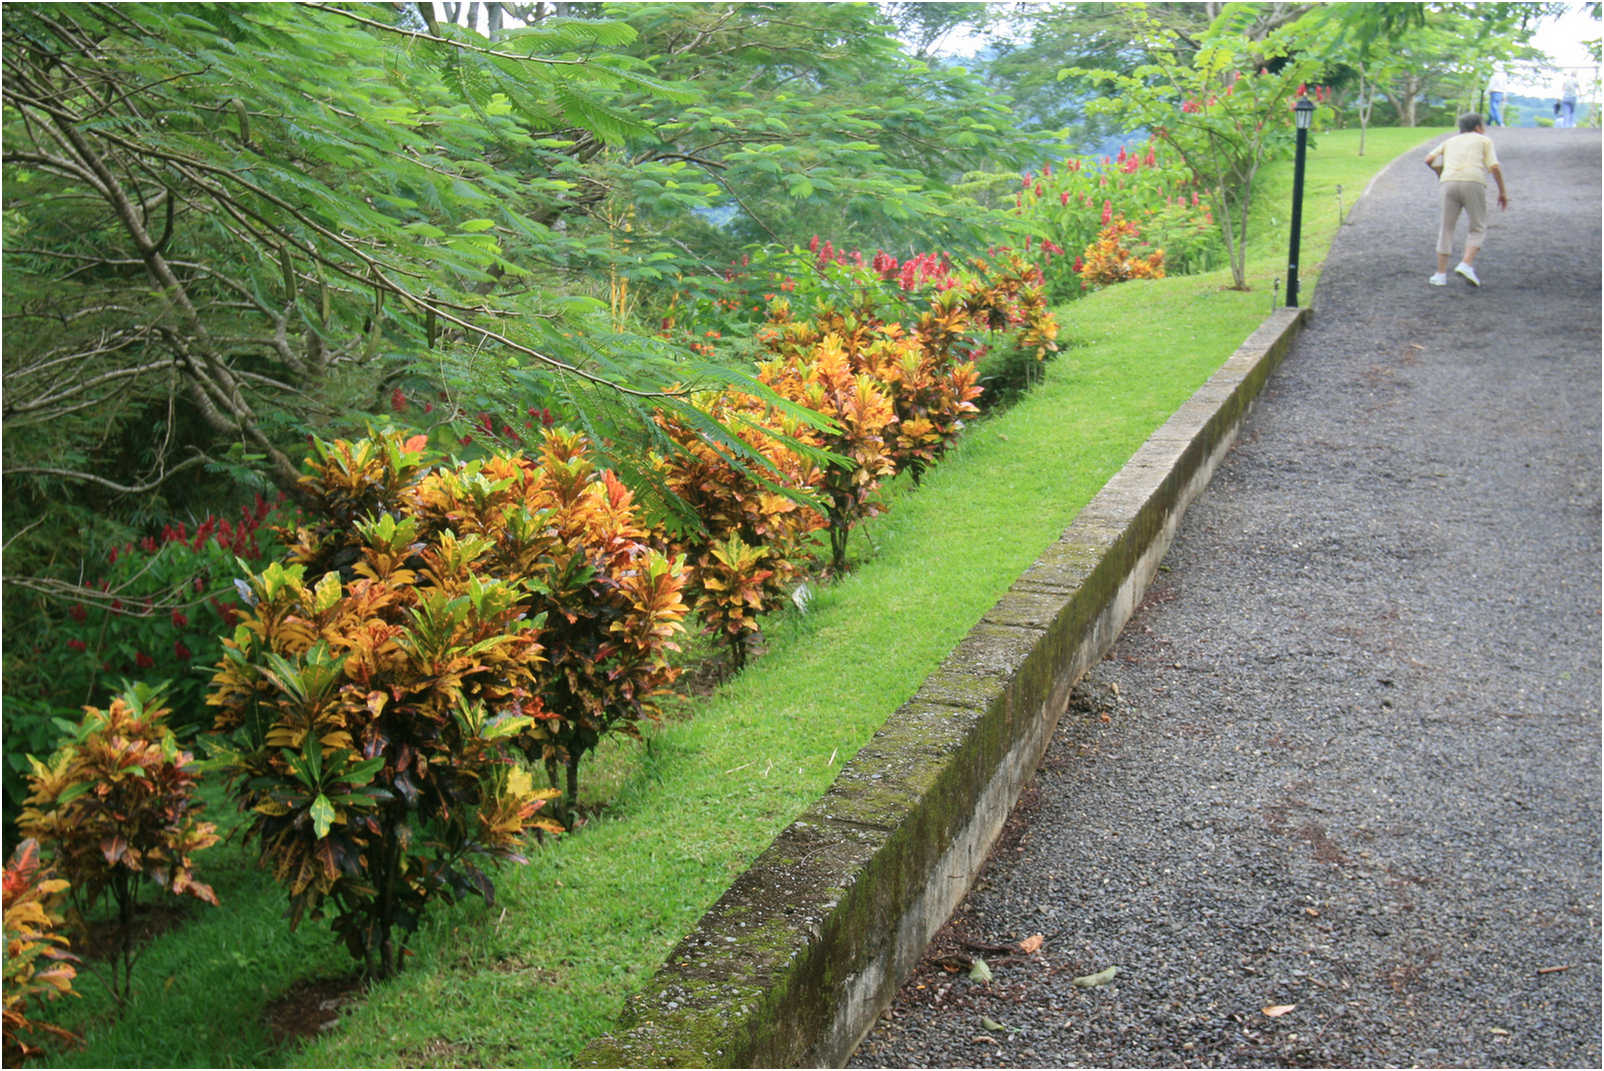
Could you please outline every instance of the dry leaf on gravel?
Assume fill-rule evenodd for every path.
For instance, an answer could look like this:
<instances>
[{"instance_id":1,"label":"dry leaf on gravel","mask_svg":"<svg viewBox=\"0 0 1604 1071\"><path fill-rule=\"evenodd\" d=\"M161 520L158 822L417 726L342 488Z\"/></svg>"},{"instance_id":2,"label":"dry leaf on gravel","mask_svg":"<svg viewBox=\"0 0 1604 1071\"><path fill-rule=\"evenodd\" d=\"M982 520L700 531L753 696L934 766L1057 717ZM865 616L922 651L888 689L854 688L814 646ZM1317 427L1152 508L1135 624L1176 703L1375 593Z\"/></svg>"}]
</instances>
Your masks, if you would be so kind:
<instances>
[{"instance_id":1,"label":"dry leaf on gravel","mask_svg":"<svg viewBox=\"0 0 1604 1071\"><path fill-rule=\"evenodd\" d=\"M1117 975L1119 970L1118 966L1110 966L1101 971L1088 975L1072 978L1072 985L1081 988L1088 988L1101 986L1112 982Z\"/></svg>"},{"instance_id":2,"label":"dry leaf on gravel","mask_svg":"<svg viewBox=\"0 0 1604 1071\"><path fill-rule=\"evenodd\" d=\"M1287 1014L1293 1011L1298 1006L1294 1004L1271 1005L1262 1009L1262 1013L1268 1017L1279 1017Z\"/></svg>"},{"instance_id":3,"label":"dry leaf on gravel","mask_svg":"<svg viewBox=\"0 0 1604 1071\"><path fill-rule=\"evenodd\" d=\"M1042 946L1044 942L1044 935L1039 933L1022 940L1019 944L1021 951L1027 955L1036 953Z\"/></svg>"}]
</instances>

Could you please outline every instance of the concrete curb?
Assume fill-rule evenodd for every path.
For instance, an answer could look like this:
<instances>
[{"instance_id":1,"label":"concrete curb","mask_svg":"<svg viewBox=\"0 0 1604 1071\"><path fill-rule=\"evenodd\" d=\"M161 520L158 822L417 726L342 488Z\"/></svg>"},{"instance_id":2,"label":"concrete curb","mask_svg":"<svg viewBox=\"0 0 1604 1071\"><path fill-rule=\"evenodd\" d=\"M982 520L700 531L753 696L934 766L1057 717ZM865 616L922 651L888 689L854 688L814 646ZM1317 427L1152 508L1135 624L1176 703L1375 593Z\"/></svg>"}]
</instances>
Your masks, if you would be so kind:
<instances>
[{"instance_id":1,"label":"concrete curb","mask_svg":"<svg viewBox=\"0 0 1604 1071\"><path fill-rule=\"evenodd\" d=\"M711 909L624 1011L619 1030L592 1043L575 1060L579 1067L711 1066L730 1067L840 1066L847 1059L968 889L1020 791L1037 766L1077 679L1109 649L1159 565L1187 506L1202 492L1264 384L1303 326L1307 310L1276 310L1217 372L1149 439L842 771L828 792L782 833Z\"/></svg>"}]
</instances>

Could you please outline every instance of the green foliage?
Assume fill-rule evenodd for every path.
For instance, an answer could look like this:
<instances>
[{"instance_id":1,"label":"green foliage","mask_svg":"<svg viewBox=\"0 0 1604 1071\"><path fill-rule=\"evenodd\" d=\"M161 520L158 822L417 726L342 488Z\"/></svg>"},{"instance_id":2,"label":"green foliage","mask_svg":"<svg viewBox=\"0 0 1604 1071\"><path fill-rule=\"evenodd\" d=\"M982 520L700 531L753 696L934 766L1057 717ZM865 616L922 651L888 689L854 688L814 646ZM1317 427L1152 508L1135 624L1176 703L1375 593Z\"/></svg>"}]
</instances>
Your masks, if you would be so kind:
<instances>
[{"instance_id":1,"label":"green foliage","mask_svg":"<svg viewBox=\"0 0 1604 1071\"><path fill-rule=\"evenodd\" d=\"M28 1017L29 1008L73 992L72 983L77 971L71 964L77 958L67 951L69 940L57 931L64 921L56 905L70 883L54 876L53 869L41 863L37 841L29 837L18 844L4 868L3 924L5 947L4 974L3 1053L8 1066L16 1066L23 1060L45 1052L35 1041L42 1034L57 1042L77 1042L76 1035L52 1024L32 1021Z\"/></svg>"},{"instance_id":2,"label":"green foliage","mask_svg":"<svg viewBox=\"0 0 1604 1071\"><path fill-rule=\"evenodd\" d=\"M1132 69L1151 60L1142 40L1133 36L1119 5L1103 3L1054 3L1034 6L1025 14L998 14L991 19L989 43L997 54L982 70L988 85L1015 98L1015 111L1022 123L1037 129L1063 133L1070 143L1086 147L1127 131L1118 117L1087 112L1086 102L1097 95L1096 82L1079 75L1059 77L1060 70ZM1189 39L1205 29L1209 20L1204 6L1194 3L1150 3L1143 5L1148 12Z\"/></svg>"},{"instance_id":3,"label":"green foliage","mask_svg":"<svg viewBox=\"0 0 1604 1071\"><path fill-rule=\"evenodd\" d=\"M735 259L736 243L761 240L792 244L807 234L830 233L843 243L890 248L945 244L955 234L975 235L979 220L951 195L950 185L964 170L1031 157L1031 137L1018 133L1005 101L963 70L940 68L908 56L894 36L894 26L872 4L765 5L629 4L607 9L639 31L638 55L647 56L660 77L694 84L702 95L693 107L669 109L650 101L660 145L642 147L658 166L686 161L723 192L710 203L735 208L733 220L719 230L693 223L682 213L655 221L715 265Z\"/></svg>"},{"instance_id":4,"label":"green foliage","mask_svg":"<svg viewBox=\"0 0 1604 1071\"><path fill-rule=\"evenodd\" d=\"M217 842L215 826L198 818L204 807L193 797L197 777L192 754L182 750L168 724L164 693L138 684L129 686L104 709L88 707L78 725L65 725L69 734L48 761L31 760L30 792L17 824L22 835L38 839L69 882L80 921L107 895L115 908L116 939L110 989L119 1006L129 997L135 958L133 925L142 885L147 880L173 895L185 895L216 905L213 889L194 878L192 856Z\"/></svg>"}]
</instances>

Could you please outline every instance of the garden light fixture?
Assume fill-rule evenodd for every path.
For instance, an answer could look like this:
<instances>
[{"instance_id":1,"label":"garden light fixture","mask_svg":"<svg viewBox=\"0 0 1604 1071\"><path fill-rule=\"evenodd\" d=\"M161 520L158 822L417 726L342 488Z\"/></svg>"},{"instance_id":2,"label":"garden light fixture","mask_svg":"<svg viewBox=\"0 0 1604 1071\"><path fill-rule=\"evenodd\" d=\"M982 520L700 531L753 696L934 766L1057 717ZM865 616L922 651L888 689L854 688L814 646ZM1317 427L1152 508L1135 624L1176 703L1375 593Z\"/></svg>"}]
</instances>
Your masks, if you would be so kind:
<instances>
[{"instance_id":1,"label":"garden light fixture","mask_svg":"<svg viewBox=\"0 0 1604 1071\"><path fill-rule=\"evenodd\" d=\"M1287 307L1298 307L1298 266L1307 135L1315 109L1315 103L1306 97L1300 97L1293 108L1297 132L1291 219L1291 228L1286 296Z\"/></svg>"}]
</instances>

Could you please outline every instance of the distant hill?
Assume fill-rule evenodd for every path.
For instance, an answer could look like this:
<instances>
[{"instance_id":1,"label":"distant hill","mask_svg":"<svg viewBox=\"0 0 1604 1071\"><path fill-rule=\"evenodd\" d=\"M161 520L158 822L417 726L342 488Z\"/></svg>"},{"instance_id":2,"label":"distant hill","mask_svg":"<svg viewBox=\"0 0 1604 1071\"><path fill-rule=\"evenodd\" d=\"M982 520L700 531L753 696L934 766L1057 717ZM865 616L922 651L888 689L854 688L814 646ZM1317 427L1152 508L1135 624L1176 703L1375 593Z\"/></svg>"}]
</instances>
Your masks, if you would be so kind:
<instances>
[{"instance_id":1,"label":"distant hill","mask_svg":"<svg viewBox=\"0 0 1604 1071\"><path fill-rule=\"evenodd\" d=\"M1506 125L1514 127L1535 127L1540 125L1537 119L1544 118L1551 124L1555 117L1554 104L1557 98L1513 95L1506 98L1505 111ZM1589 114L1596 106L1582 100L1577 107L1577 125L1585 125Z\"/></svg>"}]
</instances>

